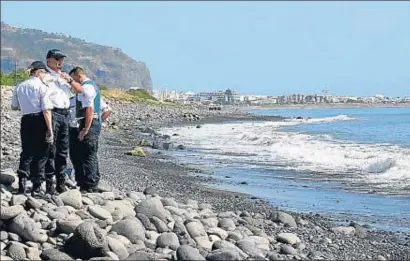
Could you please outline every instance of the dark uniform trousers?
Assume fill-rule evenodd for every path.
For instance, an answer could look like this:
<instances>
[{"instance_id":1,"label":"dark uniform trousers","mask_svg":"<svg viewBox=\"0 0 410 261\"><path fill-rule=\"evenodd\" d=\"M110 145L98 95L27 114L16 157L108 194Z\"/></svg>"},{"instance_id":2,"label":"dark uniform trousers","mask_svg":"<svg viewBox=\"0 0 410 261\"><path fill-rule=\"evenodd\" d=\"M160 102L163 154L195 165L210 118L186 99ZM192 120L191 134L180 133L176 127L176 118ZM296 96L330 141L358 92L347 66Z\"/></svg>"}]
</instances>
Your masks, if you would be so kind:
<instances>
[{"instance_id":1,"label":"dark uniform trousers","mask_svg":"<svg viewBox=\"0 0 410 261\"><path fill-rule=\"evenodd\" d=\"M44 180L45 165L46 163L48 154L52 144L47 143L46 140L47 126L42 112L24 115L21 117L21 126L20 131L22 146L22 151L20 157L19 168L17 172L20 178L30 178L33 183L38 183Z\"/></svg>"},{"instance_id":2,"label":"dark uniform trousers","mask_svg":"<svg viewBox=\"0 0 410 261\"><path fill-rule=\"evenodd\" d=\"M79 133L84 127L84 118L79 123L79 128L70 128L70 159L73 165L75 173L75 177L77 184L82 189L91 189L96 187L100 179L100 174L99 170L97 153L98 151L98 141L101 130L101 125L99 119L93 119L92 125L82 141L79 141L78 137Z\"/></svg>"},{"instance_id":3,"label":"dark uniform trousers","mask_svg":"<svg viewBox=\"0 0 410 261\"><path fill-rule=\"evenodd\" d=\"M69 148L69 111L64 109L54 109L52 115L53 120L54 142L52 148L49 153L48 159L46 163L45 170L46 179L50 179L54 175L56 175L57 182L61 179L65 177L64 171L67 166L67 160Z\"/></svg>"}]
</instances>

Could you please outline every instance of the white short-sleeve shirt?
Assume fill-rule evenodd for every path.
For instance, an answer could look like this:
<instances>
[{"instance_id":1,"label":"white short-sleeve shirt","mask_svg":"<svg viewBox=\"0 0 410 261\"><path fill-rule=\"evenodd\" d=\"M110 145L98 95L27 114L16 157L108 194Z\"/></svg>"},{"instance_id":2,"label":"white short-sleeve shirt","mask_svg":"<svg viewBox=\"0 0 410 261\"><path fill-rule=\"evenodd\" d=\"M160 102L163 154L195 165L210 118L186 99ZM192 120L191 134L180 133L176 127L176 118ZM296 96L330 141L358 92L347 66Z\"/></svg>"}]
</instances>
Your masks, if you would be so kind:
<instances>
[{"instance_id":1,"label":"white short-sleeve shirt","mask_svg":"<svg viewBox=\"0 0 410 261\"><path fill-rule=\"evenodd\" d=\"M71 98L70 101L70 127L77 128L79 127L78 120L81 119L76 117L76 97L81 104L83 108L86 107L93 107L94 105L94 100L96 96L96 92L94 86L90 84L84 84L83 87L84 91L76 96ZM102 106L104 102L105 105L105 103L101 98L100 105L100 110L103 111ZM89 80L88 78L84 81Z\"/></svg>"},{"instance_id":2,"label":"white short-sleeve shirt","mask_svg":"<svg viewBox=\"0 0 410 261\"><path fill-rule=\"evenodd\" d=\"M46 68L51 72L49 73L48 73L44 79L44 83L49 87L50 98L55 108L64 109L68 109L70 104L70 100L69 100L74 94L72 91L71 85L64 79L60 77L59 73L55 71L48 67Z\"/></svg>"},{"instance_id":3,"label":"white short-sleeve shirt","mask_svg":"<svg viewBox=\"0 0 410 261\"><path fill-rule=\"evenodd\" d=\"M23 115L34 113L38 113L45 110L49 110L53 109L53 105L49 95L48 88L39 78L33 76L28 79L24 81L17 85L13 93L12 102L11 106L17 108L21 110Z\"/></svg>"}]
</instances>

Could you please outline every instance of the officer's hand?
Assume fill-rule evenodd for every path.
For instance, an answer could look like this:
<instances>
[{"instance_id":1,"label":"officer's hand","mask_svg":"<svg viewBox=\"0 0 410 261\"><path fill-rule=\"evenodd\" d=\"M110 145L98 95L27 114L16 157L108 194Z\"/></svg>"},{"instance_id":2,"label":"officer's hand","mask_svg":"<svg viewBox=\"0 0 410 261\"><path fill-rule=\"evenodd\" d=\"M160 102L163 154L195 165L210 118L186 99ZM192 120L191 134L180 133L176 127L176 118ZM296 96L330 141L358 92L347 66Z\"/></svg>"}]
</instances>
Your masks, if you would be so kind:
<instances>
[{"instance_id":1,"label":"officer's hand","mask_svg":"<svg viewBox=\"0 0 410 261\"><path fill-rule=\"evenodd\" d=\"M60 77L67 81L70 81L71 77L65 72L61 72L60 75Z\"/></svg>"},{"instance_id":2,"label":"officer's hand","mask_svg":"<svg viewBox=\"0 0 410 261\"><path fill-rule=\"evenodd\" d=\"M79 141L83 141L85 136L87 135L88 131L88 130L83 128L80 132L78 137Z\"/></svg>"},{"instance_id":3,"label":"officer's hand","mask_svg":"<svg viewBox=\"0 0 410 261\"><path fill-rule=\"evenodd\" d=\"M48 130L46 134L46 142L50 144L52 144L54 140L53 132L49 130Z\"/></svg>"}]
</instances>

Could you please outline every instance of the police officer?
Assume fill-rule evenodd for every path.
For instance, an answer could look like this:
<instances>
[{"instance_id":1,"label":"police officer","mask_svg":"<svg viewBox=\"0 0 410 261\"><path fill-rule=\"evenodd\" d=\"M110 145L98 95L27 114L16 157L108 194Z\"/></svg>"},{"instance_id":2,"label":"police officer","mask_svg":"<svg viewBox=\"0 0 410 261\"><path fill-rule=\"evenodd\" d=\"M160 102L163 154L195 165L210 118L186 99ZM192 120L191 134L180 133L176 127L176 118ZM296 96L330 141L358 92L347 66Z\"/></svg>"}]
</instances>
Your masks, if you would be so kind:
<instances>
[{"instance_id":1,"label":"police officer","mask_svg":"<svg viewBox=\"0 0 410 261\"><path fill-rule=\"evenodd\" d=\"M57 49L50 49L46 55L47 63L47 68L50 72L44 80L45 84L49 86L50 98L54 108L52 112L53 119L54 145L50 151L48 159L45 167L46 185L46 191L51 194L54 193L53 176L56 176L56 191L61 193L67 190L64 185L65 181L65 176L64 171L67 165L67 159L69 147L69 111L70 97L77 93L83 92L83 89L81 85L73 80L68 74L62 71L66 55Z\"/></svg>"},{"instance_id":2,"label":"police officer","mask_svg":"<svg viewBox=\"0 0 410 261\"><path fill-rule=\"evenodd\" d=\"M75 96L70 99L70 123L69 134L70 138L69 145L69 153L70 159L73 165L74 173L80 173L75 175L77 185L81 187L83 172L81 162L80 153L78 153L79 149L78 135L79 133L79 119L75 117L77 117L76 102L77 104L77 96ZM100 106L101 118L101 122L105 122L106 120L112 112L112 108L104 101L102 97L100 97ZM97 176L100 177L100 174L98 164L97 165ZM98 138L97 140L97 152L98 150ZM84 90L87 91L87 89Z\"/></svg>"},{"instance_id":3,"label":"police officer","mask_svg":"<svg viewBox=\"0 0 410 261\"><path fill-rule=\"evenodd\" d=\"M30 78L17 85L13 94L11 106L13 110L20 110L22 114L20 130L22 151L20 155L20 160L17 172L19 177L19 193L26 193L26 182L29 177L33 183L32 194L39 193L42 181L44 180L44 171L50 144L53 140L52 117L51 110L53 106L49 98L46 85L42 82L48 71L43 62L39 61L35 61L29 66Z\"/></svg>"},{"instance_id":4,"label":"police officer","mask_svg":"<svg viewBox=\"0 0 410 261\"><path fill-rule=\"evenodd\" d=\"M80 190L84 192L98 192L97 186L100 178L98 168L98 160L97 156L98 146L98 140L101 129L101 114L100 110L101 104L101 99L100 90L94 81L92 81L87 77L83 68L79 67L75 67L69 73L71 77L82 85L84 90L82 94L77 94L75 109L78 122L78 126L77 130L70 129L73 131L70 135L73 148L72 155L76 155L73 164L76 164L75 173L77 183L80 187Z\"/></svg>"}]
</instances>

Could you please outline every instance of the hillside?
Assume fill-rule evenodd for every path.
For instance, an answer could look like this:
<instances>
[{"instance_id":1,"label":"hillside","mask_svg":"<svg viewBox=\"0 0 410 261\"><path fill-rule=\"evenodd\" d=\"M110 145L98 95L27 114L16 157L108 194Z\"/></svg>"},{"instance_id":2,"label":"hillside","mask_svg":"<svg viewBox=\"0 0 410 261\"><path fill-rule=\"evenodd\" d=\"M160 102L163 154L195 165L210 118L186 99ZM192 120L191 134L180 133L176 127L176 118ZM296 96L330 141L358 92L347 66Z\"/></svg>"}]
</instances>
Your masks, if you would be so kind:
<instances>
[{"instance_id":1,"label":"hillside","mask_svg":"<svg viewBox=\"0 0 410 261\"><path fill-rule=\"evenodd\" d=\"M8 73L14 70L15 62L19 68L25 68L34 60L45 60L46 51L53 48L61 49L68 56L66 64L70 66L81 65L87 70L89 76L97 81L97 83L105 85L109 88L128 88L132 86L137 86L152 92L152 83L149 70L145 63L134 60L122 52L121 49L90 43L80 39L60 34L51 33L47 33L40 30L14 27L1 22L1 72Z\"/></svg>"}]
</instances>

